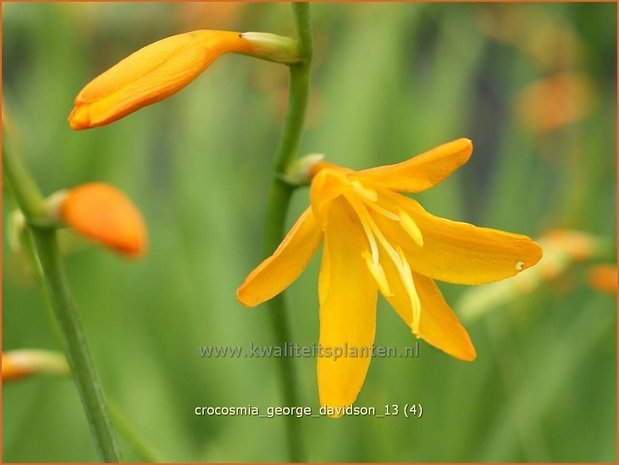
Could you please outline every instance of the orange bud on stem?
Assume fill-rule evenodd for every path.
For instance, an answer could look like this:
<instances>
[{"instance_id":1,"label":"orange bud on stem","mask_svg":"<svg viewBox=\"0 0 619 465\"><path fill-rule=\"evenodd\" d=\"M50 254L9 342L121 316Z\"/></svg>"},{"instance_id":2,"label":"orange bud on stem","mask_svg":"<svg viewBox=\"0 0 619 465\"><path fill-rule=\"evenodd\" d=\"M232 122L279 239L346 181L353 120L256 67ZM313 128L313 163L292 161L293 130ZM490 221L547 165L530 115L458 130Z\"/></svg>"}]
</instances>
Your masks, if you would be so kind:
<instances>
[{"instance_id":1,"label":"orange bud on stem","mask_svg":"<svg viewBox=\"0 0 619 465\"><path fill-rule=\"evenodd\" d=\"M32 349L19 349L2 353L2 382L18 380L35 374L42 373L58 374L65 375L69 373L69 367L65 358L62 354L46 350Z\"/></svg>"},{"instance_id":2,"label":"orange bud on stem","mask_svg":"<svg viewBox=\"0 0 619 465\"><path fill-rule=\"evenodd\" d=\"M69 117L69 123L73 129L80 130L105 125L121 118L145 106L162 100L174 94L190 83L199 75L219 56L227 52L250 53L255 49L251 41L245 39L238 32L203 30L199 30L165 38L140 49L97 77L85 86L75 99L75 105Z\"/></svg>"},{"instance_id":3,"label":"orange bud on stem","mask_svg":"<svg viewBox=\"0 0 619 465\"><path fill-rule=\"evenodd\" d=\"M126 256L135 257L142 255L146 249L147 237L146 230L140 213L125 195L109 185L102 183L89 183L68 191L60 206L60 215L65 223L79 233Z\"/></svg>"}]
</instances>

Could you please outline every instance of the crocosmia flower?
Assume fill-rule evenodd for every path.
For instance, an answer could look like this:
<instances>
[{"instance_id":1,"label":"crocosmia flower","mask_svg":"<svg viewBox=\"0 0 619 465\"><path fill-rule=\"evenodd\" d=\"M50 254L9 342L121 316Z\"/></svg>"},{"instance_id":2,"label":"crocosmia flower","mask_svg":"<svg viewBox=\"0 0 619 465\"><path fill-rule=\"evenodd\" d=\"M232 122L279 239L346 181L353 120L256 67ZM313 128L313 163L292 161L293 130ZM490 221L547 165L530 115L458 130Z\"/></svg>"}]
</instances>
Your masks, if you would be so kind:
<instances>
[{"instance_id":1,"label":"crocosmia flower","mask_svg":"<svg viewBox=\"0 0 619 465\"><path fill-rule=\"evenodd\" d=\"M303 212L275 252L250 273L237 292L239 301L248 306L256 306L280 293L299 276L321 243L324 242L319 280L320 323L319 354L317 363L320 404L336 411L332 416L354 402L366 377L375 336L377 292L382 294L415 335L452 356L465 361L475 360L476 352L468 334L443 297L434 280L463 284L481 284L508 278L534 265L542 256L542 249L529 237L444 219L430 214L416 201L400 194L421 192L436 185L467 161L472 153L472 143L466 139L458 139L398 164L357 171L322 162L313 166L310 193L311 206ZM357 356L329 357L339 348L356 348Z\"/></svg>"},{"instance_id":2,"label":"crocosmia flower","mask_svg":"<svg viewBox=\"0 0 619 465\"><path fill-rule=\"evenodd\" d=\"M78 233L125 256L134 257L142 255L146 249L147 237L146 230L140 213L125 195L113 187L104 183L88 183L72 189L63 194L59 206L59 215L63 222Z\"/></svg>"},{"instance_id":3,"label":"crocosmia flower","mask_svg":"<svg viewBox=\"0 0 619 465\"><path fill-rule=\"evenodd\" d=\"M195 79L219 56L227 52L250 53L254 48L253 44L237 32L205 30L199 30L165 38L140 49L97 77L85 86L75 99L75 105L69 117L69 122L72 128L77 130L102 126L119 119L145 106L162 100L176 93Z\"/></svg>"}]
</instances>

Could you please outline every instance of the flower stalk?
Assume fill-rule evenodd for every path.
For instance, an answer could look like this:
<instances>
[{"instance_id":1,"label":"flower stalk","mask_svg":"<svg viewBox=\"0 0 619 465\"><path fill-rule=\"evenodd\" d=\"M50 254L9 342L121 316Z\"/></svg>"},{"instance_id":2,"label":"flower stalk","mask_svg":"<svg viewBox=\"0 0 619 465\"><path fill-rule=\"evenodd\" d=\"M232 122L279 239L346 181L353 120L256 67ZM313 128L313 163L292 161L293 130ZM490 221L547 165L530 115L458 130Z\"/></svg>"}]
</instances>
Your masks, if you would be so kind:
<instances>
[{"instance_id":1,"label":"flower stalk","mask_svg":"<svg viewBox=\"0 0 619 465\"><path fill-rule=\"evenodd\" d=\"M289 66L290 77L288 102L282 135L275 159L275 172L270 189L264 235L264 252L269 255L278 245L285 233L285 222L294 186L285 183L281 178L289 164L297 155L307 107L309 91L311 61L313 48L312 41L309 3L295 3L292 5L300 62ZM291 340L289 324L287 320L287 307L283 294L269 301L268 309L274 333L279 343L283 344ZM292 360L286 357L278 358L284 400L286 405L294 406L299 404L297 383ZM302 462L303 460L299 420L291 416L287 418L287 439L290 462Z\"/></svg>"},{"instance_id":2,"label":"flower stalk","mask_svg":"<svg viewBox=\"0 0 619 465\"><path fill-rule=\"evenodd\" d=\"M46 296L60 328L72 373L101 459L106 462L120 462L120 453L111 426L100 381L96 372L85 336L69 286L65 271L60 256L55 228L51 227L36 226L38 218L45 215L46 203L29 171L15 153L7 147L12 141L6 129L6 120L3 114L3 143L2 160L3 176L25 217L28 229L32 235L40 272L46 289Z\"/></svg>"}]
</instances>

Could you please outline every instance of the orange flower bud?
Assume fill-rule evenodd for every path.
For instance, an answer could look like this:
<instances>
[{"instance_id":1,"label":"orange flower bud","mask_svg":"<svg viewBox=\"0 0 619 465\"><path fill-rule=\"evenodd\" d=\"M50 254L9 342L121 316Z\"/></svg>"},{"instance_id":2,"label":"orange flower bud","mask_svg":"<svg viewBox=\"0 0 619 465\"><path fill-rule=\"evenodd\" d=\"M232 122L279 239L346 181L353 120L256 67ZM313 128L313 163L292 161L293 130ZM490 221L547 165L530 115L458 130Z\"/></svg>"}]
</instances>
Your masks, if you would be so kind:
<instances>
[{"instance_id":1,"label":"orange flower bud","mask_svg":"<svg viewBox=\"0 0 619 465\"><path fill-rule=\"evenodd\" d=\"M71 128L78 130L105 125L121 118L145 106L162 100L174 94L190 83L221 55L228 52L251 53L254 47L251 42L245 39L238 32L203 30L199 30L164 38L137 51L97 77L83 88L76 98L74 108L69 117Z\"/></svg>"},{"instance_id":2,"label":"orange flower bud","mask_svg":"<svg viewBox=\"0 0 619 465\"><path fill-rule=\"evenodd\" d=\"M79 233L126 256L136 257L143 254L146 248L146 230L140 213L125 195L109 185L102 183L90 183L75 188L67 192L60 206L60 215L65 223Z\"/></svg>"},{"instance_id":3,"label":"orange flower bud","mask_svg":"<svg viewBox=\"0 0 619 465\"><path fill-rule=\"evenodd\" d=\"M65 358L62 354L45 350L27 349L13 350L2 354L2 382L17 380L36 373L69 374L69 367Z\"/></svg>"},{"instance_id":4,"label":"orange flower bud","mask_svg":"<svg viewBox=\"0 0 619 465\"><path fill-rule=\"evenodd\" d=\"M17 364L12 360L12 358L4 353L2 353L2 381L15 380L25 377L31 372L24 367Z\"/></svg>"}]
</instances>

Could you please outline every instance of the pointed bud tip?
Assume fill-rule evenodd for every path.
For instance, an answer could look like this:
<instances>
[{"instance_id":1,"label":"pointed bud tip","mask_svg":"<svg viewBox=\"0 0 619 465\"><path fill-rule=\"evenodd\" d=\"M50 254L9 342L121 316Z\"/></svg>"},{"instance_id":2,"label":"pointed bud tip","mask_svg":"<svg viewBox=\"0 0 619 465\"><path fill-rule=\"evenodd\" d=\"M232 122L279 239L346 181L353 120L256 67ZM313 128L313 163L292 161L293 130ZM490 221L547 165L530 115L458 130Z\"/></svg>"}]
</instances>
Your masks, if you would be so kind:
<instances>
[{"instance_id":1,"label":"pointed bud tip","mask_svg":"<svg viewBox=\"0 0 619 465\"><path fill-rule=\"evenodd\" d=\"M76 104L76 105L71 112L68 119L70 126L73 130L80 130L87 129L91 127L91 123L87 107Z\"/></svg>"}]
</instances>

